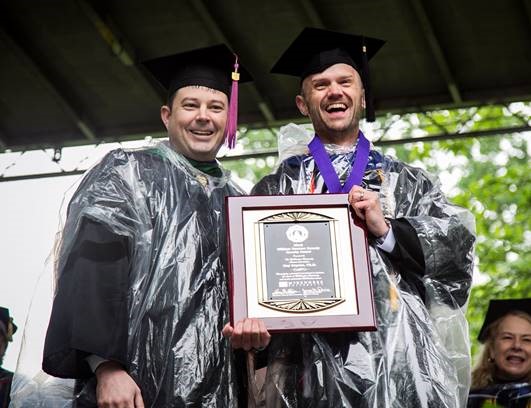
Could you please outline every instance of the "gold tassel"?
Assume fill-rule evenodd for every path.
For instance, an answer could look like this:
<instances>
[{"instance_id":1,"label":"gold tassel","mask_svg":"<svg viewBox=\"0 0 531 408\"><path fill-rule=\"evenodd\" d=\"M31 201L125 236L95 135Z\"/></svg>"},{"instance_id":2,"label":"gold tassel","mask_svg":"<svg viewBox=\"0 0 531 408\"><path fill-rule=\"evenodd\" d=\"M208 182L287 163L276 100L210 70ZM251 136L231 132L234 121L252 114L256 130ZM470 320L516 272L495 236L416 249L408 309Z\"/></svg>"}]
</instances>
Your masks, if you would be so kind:
<instances>
[{"instance_id":1,"label":"gold tassel","mask_svg":"<svg viewBox=\"0 0 531 408\"><path fill-rule=\"evenodd\" d=\"M377 168L376 173L379 179L381 185L383 183L384 179L384 174L383 170L379 169L378 170Z\"/></svg>"},{"instance_id":2,"label":"gold tassel","mask_svg":"<svg viewBox=\"0 0 531 408\"><path fill-rule=\"evenodd\" d=\"M389 295L390 307L393 312L397 312L399 307L399 299L398 292L394 284L392 282L389 287Z\"/></svg>"}]
</instances>

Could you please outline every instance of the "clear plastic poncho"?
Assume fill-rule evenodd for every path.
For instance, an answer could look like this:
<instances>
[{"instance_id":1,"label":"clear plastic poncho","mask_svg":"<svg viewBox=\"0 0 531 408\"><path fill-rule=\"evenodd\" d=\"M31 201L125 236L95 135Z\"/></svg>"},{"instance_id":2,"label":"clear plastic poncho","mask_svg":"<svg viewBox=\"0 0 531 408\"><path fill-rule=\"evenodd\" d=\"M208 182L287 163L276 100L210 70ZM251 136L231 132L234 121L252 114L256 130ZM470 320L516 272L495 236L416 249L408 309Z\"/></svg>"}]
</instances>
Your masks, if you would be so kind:
<instances>
[{"instance_id":1,"label":"clear plastic poncho","mask_svg":"<svg viewBox=\"0 0 531 408\"><path fill-rule=\"evenodd\" d=\"M134 150L114 150L88 172L70 202L57 258L55 295L44 348L43 369L52 376L78 379L64 381L39 373L35 374L19 372L12 393L14 407L95 407L95 378L86 360L92 354L121 363L140 387L146 407L173 407L196 406L223 407L237 406L236 371L229 342L221 334L223 326L229 321L224 209L225 196L243 194L224 171L221 177L210 176L198 170L164 142L153 147Z\"/></svg>"},{"instance_id":2,"label":"clear plastic poncho","mask_svg":"<svg viewBox=\"0 0 531 408\"><path fill-rule=\"evenodd\" d=\"M377 332L306 333L300 334L274 334L267 350L265 382L255 401L257 406L274 407L365 407L376 408L465 407L469 385L470 364L468 330L464 309L471 286L473 263L474 223L471 213L448 202L435 181L426 172L380 154L372 149L362 184L364 188L379 192L384 216L392 222L397 248L402 254L398 258L378 248L374 240L370 240L370 258L372 266L374 296L377 320ZM251 194L296 194L319 193L327 191L306 146L311 137L294 125L288 125L281 130L279 141L281 162L277 172L260 180ZM326 145L333 165L342 181L346 178L354 158L354 148ZM405 225L406 235L397 227ZM407 240L417 242L408 246Z\"/></svg>"}]
</instances>

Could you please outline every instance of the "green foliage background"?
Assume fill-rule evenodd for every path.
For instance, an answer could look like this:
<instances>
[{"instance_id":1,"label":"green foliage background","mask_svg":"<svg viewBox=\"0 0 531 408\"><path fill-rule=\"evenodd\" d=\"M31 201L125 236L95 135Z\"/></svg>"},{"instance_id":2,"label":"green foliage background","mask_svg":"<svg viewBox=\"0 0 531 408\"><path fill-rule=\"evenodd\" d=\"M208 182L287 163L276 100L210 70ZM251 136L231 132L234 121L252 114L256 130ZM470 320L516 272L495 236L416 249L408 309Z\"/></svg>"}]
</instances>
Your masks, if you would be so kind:
<instances>
[{"instance_id":1,"label":"green foliage background","mask_svg":"<svg viewBox=\"0 0 531 408\"><path fill-rule=\"evenodd\" d=\"M408 163L422 167L435 174L457 179L455 185L447 194L452 201L472 211L476 219L477 238L474 283L468 307L467 316L469 322L473 356L479 348L476 340L489 300L496 298L518 298L531 296L531 180L529 132L480 137L400 144L382 148L384 152L395 156ZM475 108L429 112L424 114L390 115L379 118L373 126L373 141L416 137L430 135L440 135L530 125L531 103L517 103L506 106L495 105ZM276 162L276 154L265 154L277 148L276 129L246 130L239 142L247 153L262 153L260 157L237 161L228 161L224 164L242 178L255 182L273 170Z\"/></svg>"}]
</instances>

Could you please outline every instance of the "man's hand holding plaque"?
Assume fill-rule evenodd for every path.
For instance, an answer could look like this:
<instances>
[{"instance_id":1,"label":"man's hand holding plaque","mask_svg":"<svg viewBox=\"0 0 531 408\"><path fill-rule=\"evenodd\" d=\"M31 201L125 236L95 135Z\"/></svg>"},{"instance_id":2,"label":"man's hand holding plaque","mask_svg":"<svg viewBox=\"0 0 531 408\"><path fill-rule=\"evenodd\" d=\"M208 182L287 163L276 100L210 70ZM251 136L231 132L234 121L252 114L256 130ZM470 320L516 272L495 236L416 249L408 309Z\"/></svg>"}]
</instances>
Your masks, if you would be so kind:
<instances>
[{"instance_id":1,"label":"man's hand holding plaque","mask_svg":"<svg viewBox=\"0 0 531 408\"><path fill-rule=\"evenodd\" d=\"M226 324L222 332L226 338L230 339L232 347L235 349L243 349L246 351L257 350L259 351L265 349L269 344L271 337L267 329L263 320L254 318L247 318L237 322L233 328L230 324Z\"/></svg>"}]
</instances>

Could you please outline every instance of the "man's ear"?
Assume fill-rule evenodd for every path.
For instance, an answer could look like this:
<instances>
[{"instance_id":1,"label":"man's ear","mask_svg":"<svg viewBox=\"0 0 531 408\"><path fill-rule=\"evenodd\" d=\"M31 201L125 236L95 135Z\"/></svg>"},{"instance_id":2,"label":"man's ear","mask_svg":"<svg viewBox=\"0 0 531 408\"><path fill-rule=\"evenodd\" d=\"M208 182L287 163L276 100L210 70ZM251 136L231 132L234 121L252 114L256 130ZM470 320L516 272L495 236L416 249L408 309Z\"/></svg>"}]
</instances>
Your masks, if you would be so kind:
<instances>
[{"instance_id":1,"label":"man's ear","mask_svg":"<svg viewBox=\"0 0 531 408\"><path fill-rule=\"evenodd\" d=\"M166 128L167 130L171 114L171 110L167 105L163 105L160 110L160 113L161 119Z\"/></svg>"},{"instance_id":2,"label":"man's ear","mask_svg":"<svg viewBox=\"0 0 531 408\"><path fill-rule=\"evenodd\" d=\"M298 108L302 115L307 116L308 116L308 108L303 96L301 95L297 95L295 101Z\"/></svg>"},{"instance_id":3,"label":"man's ear","mask_svg":"<svg viewBox=\"0 0 531 408\"><path fill-rule=\"evenodd\" d=\"M361 98L361 105L363 109L366 109L365 91L366 90L363 90Z\"/></svg>"}]
</instances>

